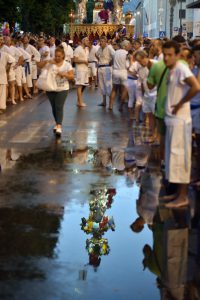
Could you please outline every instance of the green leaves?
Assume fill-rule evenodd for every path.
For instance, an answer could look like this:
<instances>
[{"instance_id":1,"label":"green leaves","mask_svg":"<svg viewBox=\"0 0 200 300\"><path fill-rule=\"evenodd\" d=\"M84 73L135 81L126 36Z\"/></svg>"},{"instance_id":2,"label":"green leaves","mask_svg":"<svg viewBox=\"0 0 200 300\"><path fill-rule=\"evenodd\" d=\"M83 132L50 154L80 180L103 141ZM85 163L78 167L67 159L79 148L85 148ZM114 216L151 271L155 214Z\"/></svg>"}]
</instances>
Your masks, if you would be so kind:
<instances>
[{"instance_id":1,"label":"green leaves","mask_svg":"<svg viewBox=\"0 0 200 300\"><path fill-rule=\"evenodd\" d=\"M64 23L68 22L68 16L71 9L74 9L74 4L73 0L51 0L47 1L31 0L8 0L6 1L0 0L0 22L7 21L11 24L18 22L21 24L21 29L27 32L40 33L38 32L42 31L48 34L57 34L62 32L62 28Z\"/></svg>"}]
</instances>

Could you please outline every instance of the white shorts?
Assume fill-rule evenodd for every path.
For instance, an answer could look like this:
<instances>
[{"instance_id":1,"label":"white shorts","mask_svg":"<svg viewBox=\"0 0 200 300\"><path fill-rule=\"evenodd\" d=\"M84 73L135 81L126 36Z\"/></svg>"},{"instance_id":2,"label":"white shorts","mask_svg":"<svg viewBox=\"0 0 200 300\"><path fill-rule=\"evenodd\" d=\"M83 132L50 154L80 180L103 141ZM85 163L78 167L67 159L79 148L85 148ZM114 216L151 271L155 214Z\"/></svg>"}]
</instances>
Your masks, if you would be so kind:
<instances>
[{"instance_id":1,"label":"white shorts","mask_svg":"<svg viewBox=\"0 0 200 300\"><path fill-rule=\"evenodd\" d=\"M154 115L155 109L156 98L154 97L150 97L144 96L143 101L142 108L144 113L153 113Z\"/></svg>"},{"instance_id":2,"label":"white shorts","mask_svg":"<svg viewBox=\"0 0 200 300\"><path fill-rule=\"evenodd\" d=\"M6 84L0 84L0 109L6 109L6 94L7 88Z\"/></svg>"},{"instance_id":3,"label":"white shorts","mask_svg":"<svg viewBox=\"0 0 200 300\"><path fill-rule=\"evenodd\" d=\"M93 62L92 62L88 64L89 73L89 77L96 77L97 75L97 63Z\"/></svg>"},{"instance_id":4,"label":"white shorts","mask_svg":"<svg viewBox=\"0 0 200 300\"><path fill-rule=\"evenodd\" d=\"M75 77L76 85L78 85L87 86L88 84L89 76L88 71L82 71L76 70L76 79Z\"/></svg>"},{"instance_id":5,"label":"white shorts","mask_svg":"<svg viewBox=\"0 0 200 300\"><path fill-rule=\"evenodd\" d=\"M138 83L137 85L136 90L136 106L141 106L143 102L143 96L141 87Z\"/></svg>"},{"instance_id":6,"label":"white shorts","mask_svg":"<svg viewBox=\"0 0 200 300\"><path fill-rule=\"evenodd\" d=\"M23 74L23 70L22 66L20 66L15 69L15 74L16 82L17 86L21 87L22 86Z\"/></svg>"},{"instance_id":7,"label":"white shorts","mask_svg":"<svg viewBox=\"0 0 200 300\"><path fill-rule=\"evenodd\" d=\"M120 85L127 86L127 71L121 70L113 70L113 84L116 85Z\"/></svg>"},{"instance_id":8,"label":"white shorts","mask_svg":"<svg viewBox=\"0 0 200 300\"><path fill-rule=\"evenodd\" d=\"M191 109L192 122L192 126L194 131L196 134L200 134L200 108L194 108L196 109Z\"/></svg>"}]
</instances>

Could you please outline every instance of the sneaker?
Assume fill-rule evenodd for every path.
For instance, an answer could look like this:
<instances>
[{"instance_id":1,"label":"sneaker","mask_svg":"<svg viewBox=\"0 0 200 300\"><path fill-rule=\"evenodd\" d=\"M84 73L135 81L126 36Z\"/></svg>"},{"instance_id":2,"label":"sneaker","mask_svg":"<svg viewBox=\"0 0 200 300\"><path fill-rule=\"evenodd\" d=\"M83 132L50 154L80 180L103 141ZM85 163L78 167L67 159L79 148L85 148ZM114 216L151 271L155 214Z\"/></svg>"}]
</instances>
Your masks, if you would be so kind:
<instances>
[{"instance_id":1,"label":"sneaker","mask_svg":"<svg viewBox=\"0 0 200 300\"><path fill-rule=\"evenodd\" d=\"M57 128L56 131L56 136L59 137L61 136L62 132L62 128Z\"/></svg>"},{"instance_id":2,"label":"sneaker","mask_svg":"<svg viewBox=\"0 0 200 300\"><path fill-rule=\"evenodd\" d=\"M56 125L53 129L53 132L56 133L57 127Z\"/></svg>"}]
</instances>

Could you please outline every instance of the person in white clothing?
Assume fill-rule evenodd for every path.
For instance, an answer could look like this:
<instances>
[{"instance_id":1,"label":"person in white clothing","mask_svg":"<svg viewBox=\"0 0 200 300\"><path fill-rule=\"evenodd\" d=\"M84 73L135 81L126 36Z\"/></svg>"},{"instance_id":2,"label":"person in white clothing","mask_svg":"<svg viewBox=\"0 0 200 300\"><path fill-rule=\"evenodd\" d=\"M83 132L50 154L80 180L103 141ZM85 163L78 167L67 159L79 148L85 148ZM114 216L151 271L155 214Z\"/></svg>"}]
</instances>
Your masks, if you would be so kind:
<instances>
[{"instance_id":1,"label":"person in white clothing","mask_svg":"<svg viewBox=\"0 0 200 300\"><path fill-rule=\"evenodd\" d=\"M38 92L37 85L36 87L37 75L37 62L39 62L41 58L41 56L38 50L33 46L29 43L29 39L27 35L24 35L22 39L22 43L21 47L31 55L31 60L30 64L27 63L26 81L27 81L28 88L32 88L33 86L33 94L37 94Z\"/></svg>"},{"instance_id":2,"label":"person in white clothing","mask_svg":"<svg viewBox=\"0 0 200 300\"><path fill-rule=\"evenodd\" d=\"M98 87L97 80L97 67L98 61L96 55L97 52L99 48L99 45L94 45L91 41L89 44L89 55L88 59L89 65L88 63L89 71L89 80L91 85L92 81L93 79L94 81L96 89Z\"/></svg>"},{"instance_id":3,"label":"person in white clothing","mask_svg":"<svg viewBox=\"0 0 200 300\"><path fill-rule=\"evenodd\" d=\"M56 47L55 42L55 37L51 36L53 37L50 37L49 41L50 55L51 59L54 59L55 55L55 51Z\"/></svg>"},{"instance_id":4,"label":"person in white clothing","mask_svg":"<svg viewBox=\"0 0 200 300\"><path fill-rule=\"evenodd\" d=\"M5 44L3 48L7 53L12 55L13 56L15 60L15 64L12 65L8 76L9 86L9 91L12 103L12 104L16 104L15 99L15 84L17 85L19 96L20 101L23 101L22 90L22 86L21 82L22 76L22 65L24 61L23 59L23 55L21 53L13 44L13 42L9 36L5 36L7 37L4 37L4 44Z\"/></svg>"},{"instance_id":5,"label":"person in white clothing","mask_svg":"<svg viewBox=\"0 0 200 300\"><path fill-rule=\"evenodd\" d=\"M45 40L43 36L42 38L41 35L38 40L39 54L40 52L41 57L41 61L45 61L46 59L46 61L50 60L50 48L45 44Z\"/></svg>"},{"instance_id":6,"label":"person in white clothing","mask_svg":"<svg viewBox=\"0 0 200 300\"><path fill-rule=\"evenodd\" d=\"M23 88L25 92L25 96L22 98L27 99L32 99L32 97L29 90L27 83L27 79L26 75L28 72L28 66L30 66L31 60L31 56L27 51L22 48L18 46L17 47L17 48L21 53L23 55L24 63L22 67L22 76L21 81Z\"/></svg>"},{"instance_id":7,"label":"person in white clothing","mask_svg":"<svg viewBox=\"0 0 200 300\"><path fill-rule=\"evenodd\" d=\"M110 100L109 109L112 109L115 99L118 87L119 87L120 91L120 97L121 102L119 110L122 111L127 95L127 82L128 72L127 70L129 67L128 51L130 50L131 45L129 41L125 40L121 43L121 49L117 50L115 53L113 61L113 86L111 95Z\"/></svg>"},{"instance_id":8,"label":"person in white clothing","mask_svg":"<svg viewBox=\"0 0 200 300\"><path fill-rule=\"evenodd\" d=\"M0 112L1 112L5 111L6 107L6 88L8 83L7 76L7 72L12 64L15 63L15 59L12 56L5 52L1 51L1 49L3 45L3 36L0 36Z\"/></svg>"},{"instance_id":9,"label":"person in white clothing","mask_svg":"<svg viewBox=\"0 0 200 300\"><path fill-rule=\"evenodd\" d=\"M175 41L169 41L164 44L163 49L164 59L165 65L169 68L168 89L165 111L166 115L165 119L166 129L165 156L165 177L170 183L174 183L178 185L178 189L176 195L172 195L170 203L166 204L167 207L172 208L177 208L183 206L188 205L189 201L188 196L188 184L190 183L191 167L191 155L192 133L192 127L190 107L189 101L200 91L200 85L188 66L179 61L180 46Z\"/></svg>"},{"instance_id":10,"label":"person in white clothing","mask_svg":"<svg viewBox=\"0 0 200 300\"><path fill-rule=\"evenodd\" d=\"M66 42L62 42L61 45L63 46L65 53L65 61L70 62L68 63L72 64L72 62L74 54L72 47Z\"/></svg>"},{"instance_id":11,"label":"person in white clothing","mask_svg":"<svg viewBox=\"0 0 200 300\"><path fill-rule=\"evenodd\" d=\"M162 40L156 39L158 40L153 41L151 48L151 49L153 52L154 56L153 58L158 61L162 61L164 58L162 51L162 48L163 44Z\"/></svg>"},{"instance_id":12,"label":"person in white clothing","mask_svg":"<svg viewBox=\"0 0 200 300\"><path fill-rule=\"evenodd\" d=\"M143 94L143 103L142 108L145 115L145 121L147 125L147 119L149 122L149 127L151 131L151 138L150 136L148 142L154 142L155 140L155 118L154 116L155 108L157 93L157 89L155 88L151 90L150 91L147 85L147 80L149 73L149 71L153 64L157 62L157 61L149 59L148 54L144 51L137 51L135 55L136 60L137 60L141 67L139 68L138 72L138 76L141 82Z\"/></svg>"},{"instance_id":13,"label":"person in white clothing","mask_svg":"<svg viewBox=\"0 0 200 300\"><path fill-rule=\"evenodd\" d=\"M133 51L129 51L129 57L130 65L128 69L127 89L128 91L128 107L130 120L134 118L134 110L136 102L137 96L137 87L138 75L137 73L138 69L138 65L139 65L137 61L136 62L133 53Z\"/></svg>"},{"instance_id":14,"label":"person in white clothing","mask_svg":"<svg viewBox=\"0 0 200 300\"><path fill-rule=\"evenodd\" d=\"M98 60L98 80L100 89L103 99L102 103L98 105L101 106L105 107L106 105L106 99L107 95L110 98L112 90L112 67L113 59L115 52L115 51L111 45L108 45L106 36L102 36L100 39L100 46L96 54L96 56Z\"/></svg>"},{"instance_id":15,"label":"person in white clothing","mask_svg":"<svg viewBox=\"0 0 200 300\"><path fill-rule=\"evenodd\" d=\"M89 39L86 37L82 39L81 45L80 45L75 49L74 53L74 57L73 59L76 66L76 75L75 77L77 89L77 106L80 107L86 107L86 104L84 103L83 96L83 92L86 86L88 86L89 75L88 68L88 60L89 52L88 48L89 44Z\"/></svg>"}]
</instances>

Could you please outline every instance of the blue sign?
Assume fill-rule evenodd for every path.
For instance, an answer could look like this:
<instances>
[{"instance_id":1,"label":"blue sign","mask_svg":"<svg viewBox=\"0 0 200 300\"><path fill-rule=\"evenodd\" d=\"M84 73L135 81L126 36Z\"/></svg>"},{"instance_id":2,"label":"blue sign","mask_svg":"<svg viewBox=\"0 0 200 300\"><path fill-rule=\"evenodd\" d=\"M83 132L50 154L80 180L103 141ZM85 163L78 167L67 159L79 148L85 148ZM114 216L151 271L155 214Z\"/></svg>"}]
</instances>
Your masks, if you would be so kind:
<instances>
[{"instance_id":1,"label":"blue sign","mask_svg":"<svg viewBox=\"0 0 200 300\"><path fill-rule=\"evenodd\" d=\"M144 33L143 36L144 37L148 37L148 33Z\"/></svg>"},{"instance_id":2,"label":"blue sign","mask_svg":"<svg viewBox=\"0 0 200 300\"><path fill-rule=\"evenodd\" d=\"M166 31L160 31L159 34L159 38L163 38L166 37Z\"/></svg>"}]
</instances>

